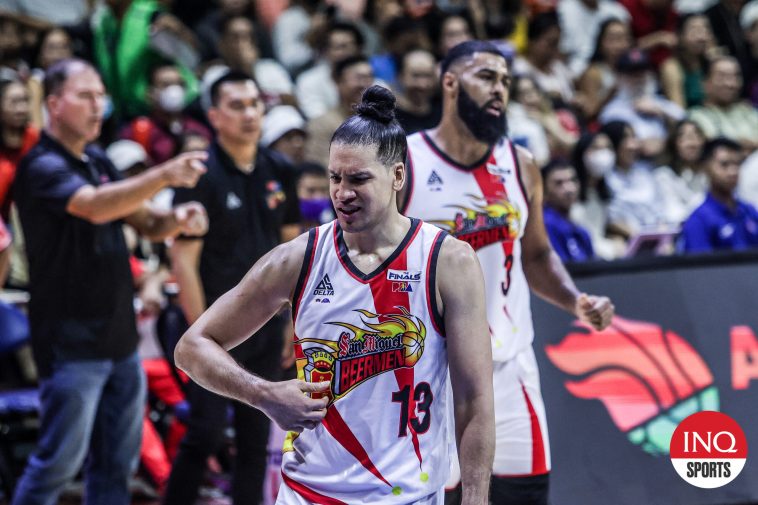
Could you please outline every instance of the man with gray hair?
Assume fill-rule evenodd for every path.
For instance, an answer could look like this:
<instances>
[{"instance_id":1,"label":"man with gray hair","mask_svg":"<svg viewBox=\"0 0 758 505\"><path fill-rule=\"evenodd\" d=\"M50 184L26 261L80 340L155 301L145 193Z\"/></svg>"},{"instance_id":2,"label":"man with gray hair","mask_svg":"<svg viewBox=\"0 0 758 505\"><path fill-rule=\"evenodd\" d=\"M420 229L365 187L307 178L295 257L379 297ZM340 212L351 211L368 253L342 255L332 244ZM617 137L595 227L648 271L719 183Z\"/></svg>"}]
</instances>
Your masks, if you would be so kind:
<instances>
[{"instance_id":1,"label":"man with gray hair","mask_svg":"<svg viewBox=\"0 0 758 505\"><path fill-rule=\"evenodd\" d=\"M130 501L128 481L138 458L145 398L145 381L136 352L138 339L133 308L134 293L127 248L122 230L122 221L154 240L184 234L202 234L208 228L205 209L194 201L164 212L151 209L145 201L165 187L193 187L204 170L205 153L186 153L142 174L123 181L103 151L91 143L100 135L106 90L98 73L88 62L72 59L53 64L45 78L45 101L49 115L49 125L37 144L20 163L13 192L27 243L31 298L29 308L32 346L40 377L41 422L39 442L18 485L12 505L53 505L87 458L85 504L127 505Z\"/></svg>"}]
</instances>

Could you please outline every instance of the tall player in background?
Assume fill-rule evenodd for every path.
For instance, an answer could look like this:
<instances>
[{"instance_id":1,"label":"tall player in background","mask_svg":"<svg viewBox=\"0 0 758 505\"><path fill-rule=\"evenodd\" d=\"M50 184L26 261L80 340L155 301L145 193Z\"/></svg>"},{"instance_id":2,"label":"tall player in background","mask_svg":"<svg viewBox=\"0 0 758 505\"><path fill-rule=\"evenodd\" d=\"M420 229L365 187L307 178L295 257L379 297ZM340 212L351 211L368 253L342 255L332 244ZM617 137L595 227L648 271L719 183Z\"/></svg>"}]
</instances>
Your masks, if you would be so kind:
<instances>
[{"instance_id":1,"label":"tall player in background","mask_svg":"<svg viewBox=\"0 0 758 505\"><path fill-rule=\"evenodd\" d=\"M598 329L604 329L610 322L615 309L609 299L580 293L550 245L542 218L542 184L539 171L528 151L513 145L506 135L505 115L510 77L506 59L494 45L479 41L468 41L455 46L441 63L441 84L443 96L443 115L438 127L409 136L409 182L399 201L404 215L420 218L440 226L475 249L484 272L487 312L493 355L496 434L491 496L493 504L538 505L547 503L550 462L544 407L540 392L537 366L531 345L533 338L529 289ZM458 469L454 468L447 489L456 486ZM448 503L457 499L454 491L448 494Z\"/></svg>"},{"instance_id":2,"label":"tall player in background","mask_svg":"<svg viewBox=\"0 0 758 505\"><path fill-rule=\"evenodd\" d=\"M455 428L462 471L463 503L486 505L493 454L494 420L491 377L492 359L486 323L484 280L473 248L431 225L398 214L396 196L405 183L406 138L394 115L394 95L375 85L365 92L357 113L339 126L330 143L330 195L339 218L280 246L257 262L239 285L220 298L183 336L176 349L176 361L196 382L213 391L259 408L281 427L292 431L283 460L283 480L277 504L323 503L442 504L449 467L448 444L448 369L455 399ZM232 359L227 351L255 332L286 305L292 305L299 381L268 382L247 372Z\"/></svg>"}]
</instances>

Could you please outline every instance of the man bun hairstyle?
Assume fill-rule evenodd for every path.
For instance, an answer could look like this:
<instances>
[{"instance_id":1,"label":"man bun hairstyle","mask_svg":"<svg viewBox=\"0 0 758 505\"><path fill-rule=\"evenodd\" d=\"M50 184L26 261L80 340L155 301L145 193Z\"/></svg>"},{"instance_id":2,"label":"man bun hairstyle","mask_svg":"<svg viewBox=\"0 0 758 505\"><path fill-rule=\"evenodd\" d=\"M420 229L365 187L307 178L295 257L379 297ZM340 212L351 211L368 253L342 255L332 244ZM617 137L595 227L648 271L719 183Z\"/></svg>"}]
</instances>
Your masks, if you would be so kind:
<instances>
[{"instance_id":1,"label":"man bun hairstyle","mask_svg":"<svg viewBox=\"0 0 758 505\"><path fill-rule=\"evenodd\" d=\"M354 107L356 113L341 124L332 136L331 143L368 146L376 146L377 150L376 157L385 166L405 161L407 154L407 148L406 133L395 118L395 95L388 89L377 85L373 85L365 90L362 96L361 102Z\"/></svg>"}]
</instances>

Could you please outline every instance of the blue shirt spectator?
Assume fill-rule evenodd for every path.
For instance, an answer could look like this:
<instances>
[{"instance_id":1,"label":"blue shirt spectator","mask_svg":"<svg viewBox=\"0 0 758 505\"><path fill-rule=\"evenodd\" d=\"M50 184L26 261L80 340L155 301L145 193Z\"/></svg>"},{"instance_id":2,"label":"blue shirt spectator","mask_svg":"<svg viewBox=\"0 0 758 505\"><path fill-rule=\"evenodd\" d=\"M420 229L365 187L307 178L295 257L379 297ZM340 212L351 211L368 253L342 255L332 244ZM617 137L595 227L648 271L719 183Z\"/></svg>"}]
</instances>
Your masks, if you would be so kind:
<instances>
[{"instance_id":1,"label":"blue shirt spectator","mask_svg":"<svg viewBox=\"0 0 758 505\"><path fill-rule=\"evenodd\" d=\"M544 222L552 245L554 249L564 262L590 260L594 258L594 251L589 234L584 228L570 221L556 210L549 206L545 206L544 211Z\"/></svg>"},{"instance_id":2,"label":"blue shirt spectator","mask_svg":"<svg viewBox=\"0 0 758 505\"><path fill-rule=\"evenodd\" d=\"M721 137L708 142L704 145L702 158L709 178L710 190L703 204L696 209L684 223L681 240L681 249L686 252L702 252L714 250L738 250L758 246L758 209L736 198L735 191L739 181L740 159L741 145L732 140Z\"/></svg>"},{"instance_id":3,"label":"blue shirt spectator","mask_svg":"<svg viewBox=\"0 0 758 505\"><path fill-rule=\"evenodd\" d=\"M548 163L543 169L544 191L544 223L553 248L563 261L586 261L594 258L594 251L588 231L571 221L569 217L572 206L576 203L579 193L579 184L576 169L567 163L559 160Z\"/></svg>"},{"instance_id":4,"label":"blue shirt spectator","mask_svg":"<svg viewBox=\"0 0 758 505\"><path fill-rule=\"evenodd\" d=\"M738 250L753 247L758 247L758 210L750 204L736 199L734 207L729 207L715 198L712 194L708 193L704 203L694 211L684 223L682 232L683 250L687 252L703 252L717 249L730 250Z\"/></svg>"}]
</instances>

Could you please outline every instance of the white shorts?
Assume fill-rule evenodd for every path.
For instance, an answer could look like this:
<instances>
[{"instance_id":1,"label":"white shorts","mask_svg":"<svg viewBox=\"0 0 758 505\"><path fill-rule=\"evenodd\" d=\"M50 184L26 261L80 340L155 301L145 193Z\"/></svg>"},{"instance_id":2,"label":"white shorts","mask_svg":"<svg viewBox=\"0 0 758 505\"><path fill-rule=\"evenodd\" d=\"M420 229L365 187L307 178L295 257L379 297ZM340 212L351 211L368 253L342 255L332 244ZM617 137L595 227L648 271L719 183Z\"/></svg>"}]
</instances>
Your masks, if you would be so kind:
<instances>
[{"instance_id":1,"label":"white shorts","mask_svg":"<svg viewBox=\"0 0 758 505\"><path fill-rule=\"evenodd\" d=\"M326 500L315 502L310 501L300 494L292 489L284 482L282 481L276 501L276 505L316 505L316 503L331 503L340 502L337 500ZM408 505L444 505L444 490L440 489L439 491L414 502L402 502Z\"/></svg>"},{"instance_id":2,"label":"white shorts","mask_svg":"<svg viewBox=\"0 0 758 505\"><path fill-rule=\"evenodd\" d=\"M495 455L492 472L494 477L523 477L544 474L550 471L550 454L544 404L540 391L538 368L532 347L530 346L508 362L493 362L493 380L495 415ZM450 490L460 482L460 472L457 455L451 458L451 475L445 487Z\"/></svg>"}]
</instances>

